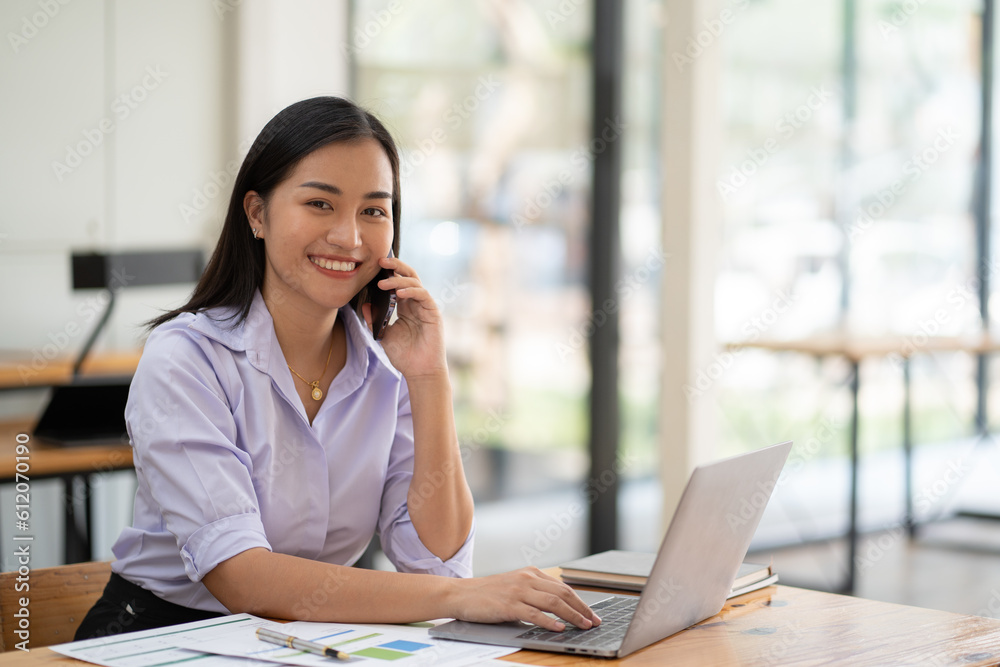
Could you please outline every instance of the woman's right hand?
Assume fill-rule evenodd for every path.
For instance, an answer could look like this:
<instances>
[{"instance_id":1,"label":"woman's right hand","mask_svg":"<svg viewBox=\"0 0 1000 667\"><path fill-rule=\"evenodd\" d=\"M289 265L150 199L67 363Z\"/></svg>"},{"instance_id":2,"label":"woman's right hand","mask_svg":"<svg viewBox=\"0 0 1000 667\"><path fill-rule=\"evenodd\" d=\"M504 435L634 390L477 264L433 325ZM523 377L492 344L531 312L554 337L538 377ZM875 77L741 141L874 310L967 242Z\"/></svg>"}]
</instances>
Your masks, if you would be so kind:
<instances>
[{"instance_id":1,"label":"woman's right hand","mask_svg":"<svg viewBox=\"0 0 1000 667\"><path fill-rule=\"evenodd\" d=\"M600 619L576 594L568 585L534 567L527 567L515 571L486 577L456 580L456 595L451 607L453 617L460 620L488 623L511 621L525 621L557 632L565 629L565 624L549 616L544 612L550 612L567 622L584 630L600 624Z\"/></svg>"}]
</instances>

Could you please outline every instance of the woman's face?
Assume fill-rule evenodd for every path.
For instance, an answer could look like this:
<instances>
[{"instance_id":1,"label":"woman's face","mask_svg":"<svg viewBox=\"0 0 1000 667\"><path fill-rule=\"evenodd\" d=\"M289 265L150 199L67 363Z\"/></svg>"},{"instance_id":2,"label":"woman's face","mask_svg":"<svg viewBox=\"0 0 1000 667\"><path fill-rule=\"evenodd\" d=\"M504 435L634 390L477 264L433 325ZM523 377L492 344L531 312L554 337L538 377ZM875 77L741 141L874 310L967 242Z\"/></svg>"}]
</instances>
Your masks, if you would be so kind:
<instances>
[{"instance_id":1,"label":"woman's face","mask_svg":"<svg viewBox=\"0 0 1000 667\"><path fill-rule=\"evenodd\" d=\"M348 303L378 272L378 259L388 254L393 240L392 202L393 180L391 166L383 148L374 138L328 144L303 158L287 178L276 187L265 204L256 192L249 192L243 201L251 226L257 229L265 247L265 273L263 295L268 303L291 300L302 312L327 313Z\"/></svg>"}]
</instances>

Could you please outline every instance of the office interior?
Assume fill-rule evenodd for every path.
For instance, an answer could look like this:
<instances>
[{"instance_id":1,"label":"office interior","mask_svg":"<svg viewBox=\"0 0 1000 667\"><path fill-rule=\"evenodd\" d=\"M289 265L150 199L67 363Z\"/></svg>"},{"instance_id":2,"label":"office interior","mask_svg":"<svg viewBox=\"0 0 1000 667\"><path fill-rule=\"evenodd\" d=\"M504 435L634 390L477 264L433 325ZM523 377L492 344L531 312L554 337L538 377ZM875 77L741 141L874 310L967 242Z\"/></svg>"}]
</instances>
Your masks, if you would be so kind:
<instances>
[{"instance_id":1,"label":"office interior","mask_svg":"<svg viewBox=\"0 0 1000 667\"><path fill-rule=\"evenodd\" d=\"M805 587L850 593L980 616L1000 613L1000 457L991 429L1000 417L996 361L984 345L999 315L994 244L994 0L473 0L11 0L0 5L7 45L2 51L0 262L3 315L0 360L33 369L78 353L109 299L102 289L73 289L71 254L192 249L211 252L240 161L263 124L286 104L315 95L349 96L384 119L401 147L403 204L401 255L415 266L445 315L460 441L477 508L477 575L534 565L546 567L608 547L654 552L693 465L790 439L796 444L752 544L750 557L772 560L783 582ZM115 307L92 351L96 355L141 349L145 320L182 303L193 285L130 286L127 272L115 288ZM131 513L132 473L93 472L93 559L103 559ZM65 490L56 479L34 485L35 568L62 563ZM15 385L0 392L0 420L23 419L43 410L49 390ZM844 539L850 522L852 461L856 462L857 540ZM912 441L909 511L902 442ZM0 537L9 546L15 529L5 508ZM851 344L876 349L853 363ZM13 507L13 488L0 488L3 508ZM2 569L14 569L11 549L3 548Z\"/></svg>"}]
</instances>

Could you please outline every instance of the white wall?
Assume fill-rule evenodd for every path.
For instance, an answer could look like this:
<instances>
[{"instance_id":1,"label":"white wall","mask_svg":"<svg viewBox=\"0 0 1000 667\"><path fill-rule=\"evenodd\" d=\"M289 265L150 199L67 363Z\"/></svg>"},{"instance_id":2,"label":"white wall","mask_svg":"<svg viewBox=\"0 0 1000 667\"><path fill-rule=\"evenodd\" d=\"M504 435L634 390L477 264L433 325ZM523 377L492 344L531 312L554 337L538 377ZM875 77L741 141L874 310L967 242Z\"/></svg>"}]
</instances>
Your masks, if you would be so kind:
<instances>
[{"instance_id":1,"label":"white wall","mask_svg":"<svg viewBox=\"0 0 1000 667\"><path fill-rule=\"evenodd\" d=\"M240 5L238 49L240 104L236 114L236 129L240 141L251 140L274 114L292 102L320 95L346 96L349 92L350 71L347 59L348 0L255 0Z\"/></svg>"},{"instance_id":2,"label":"white wall","mask_svg":"<svg viewBox=\"0 0 1000 667\"><path fill-rule=\"evenodd\" d=\"M70 291L69 255L72 250L208 246L212 230L206 219L183 225L176 206L225 156L225 142L221 132L222 43L225 26L209 3L193 0L175 2L78 0L65 5L17 0L0 5L0 24L12 32L32 35L24 20L43 26L25 43L0 48L0 70L6 102L0 110L0 173L6 206L0 208L0 309L6 322L0 333L0 349L34 350L56 339L68 357L80 348L95 320L87 305L97 294ZM141 343L135 323L185 295L189 287L144 294L123 292L118 311L100 345L126 349ZM75 324L75 335L61 335Z\"/></svg>"},{"instance_id":3,"label":"white wall","mask_svg":"<svg viewBox=\"0 0 1000 667\"><path fill-rule=\"evenodd\" d=\"M54 342L69 359L80 349L96 321L93 305L99 294L71 291L69 254L74 250L139 250L199 246L210 252L218 235L234 173L227 167L243 158L250 141L273 114L291 102L317 94L346 94L349 78L346 58L347 2L315 0L4 0L0 5L0 82L3 98L0 121L0 356L11 350L30 354ZM122 290L112 320L95 349L134 349L143 344L141 322L184 301L192 286ZM110 557L110 546L130 514L132 486L127 475L108 475L96 481L96 557ZM61 556L59 485L38 483L34 512L46 530L33 567L57 564ZM45 401L45 392L0 392L0 418L35 415ZM10 529L0 516L3 544L10 544Z\"/></svg>"},{"instance_id":4,"label":"white wall","mask_svg":"<svg viewBox=\"0 0 1000 667\"><path fill-rule=\"evenodd\" d=\"M95 294L71 293L68 256L72 249L147 249L214 245L230 190L216 184L232 182L226 166L241 158L249 142L274 113L293 101L317 94L346 94L349 71L342 47L346 38L346 0L261 1L145 0L75 0L64 5L57 0L44 0L53 15L48 17L37 0L13 0L0 4L0 23L8 37L0 52L0 70L5 102L0 108L0 179L5 204L0 209L0 309L5 323L0 331L0 349L30 350L48 343L74 321L84 333L92 322L77 312ZM101 343L105 348L129 348L142 343L137 323L185 296L191 287L177 289L124 291L111 327ZM87 335L81 332L64 347L70 357ZM12 46L9 35L23 32L31 37Z\"/></svg>"}]
</instances>

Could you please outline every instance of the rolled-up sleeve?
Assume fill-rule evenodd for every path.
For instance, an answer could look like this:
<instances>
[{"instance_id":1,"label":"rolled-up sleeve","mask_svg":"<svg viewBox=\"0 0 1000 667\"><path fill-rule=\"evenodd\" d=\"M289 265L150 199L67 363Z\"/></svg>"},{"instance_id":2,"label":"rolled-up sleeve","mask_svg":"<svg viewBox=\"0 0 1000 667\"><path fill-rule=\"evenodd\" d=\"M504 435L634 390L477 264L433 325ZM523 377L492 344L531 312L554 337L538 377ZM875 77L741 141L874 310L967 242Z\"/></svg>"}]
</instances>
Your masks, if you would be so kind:
<instances>
[{"instance_id":1,"label":"rolled-up sleeve","mask_svg":"<svg viewBox=\"0 0 1000 667\"><path fill-rule=\"evenodd\" d=\"M397 428L390 455L379 520L379 534L383 550L397 569L402 572L421 573L466 578L472 576L472 561L475 527L474 523L463 545L450 559L443 560L430 552L420 539L408 513L407 497L413 474L414 445L412 414L406 384L403 380L397 411Z\"/></svg>"},{"instance_id":2,"label":"rolled-up sleeve","mask_svg":"<svg viewBox=\"0 0 1000 667\"><path fill-rule=\"evenodd\" d=\"M236 446L238 433L232 411L212 364L214 352L209 342L194 340L187 332L174 330L159 336L151 336L135 376L126 410L126 419L138 469L143 472L151 496L159 508L165 528L175 537L188 578L196 582L220 563L252 547L270 548L261 519L259 506L252 480L253 470L249 454Z\"/></svg>"}]
</instances>

